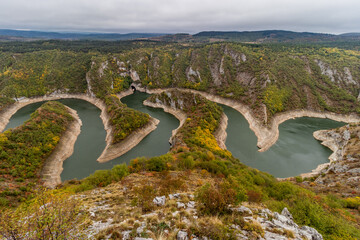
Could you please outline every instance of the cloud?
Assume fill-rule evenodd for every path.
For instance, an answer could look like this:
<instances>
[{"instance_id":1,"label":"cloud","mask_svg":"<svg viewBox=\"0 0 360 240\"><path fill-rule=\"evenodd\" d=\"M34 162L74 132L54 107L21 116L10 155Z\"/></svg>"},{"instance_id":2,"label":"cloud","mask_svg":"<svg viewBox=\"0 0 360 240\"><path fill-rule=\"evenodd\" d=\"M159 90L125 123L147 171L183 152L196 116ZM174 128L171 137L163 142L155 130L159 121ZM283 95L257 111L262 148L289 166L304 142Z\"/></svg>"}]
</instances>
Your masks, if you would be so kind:
<instances>
[{"instance_id":1,"label":"cloud","mask_svg":"<svg viewBox=\"0 0 360 240\"><path fill-rule=\"evenodd\" d=\"M254 0L250 1L238 0L101 0L30 0L0 0L0 28L32 29L39 30L72 31L127 32L167 32L171 33L182 32L188 32L193 33L205 30L235 30L239 31L248 30L281 29L288 30L336 33L349 32L360 32L360 15L358 11L360 7L360 1L356 0L268 0Z\"/></svg>"}]
</instances>

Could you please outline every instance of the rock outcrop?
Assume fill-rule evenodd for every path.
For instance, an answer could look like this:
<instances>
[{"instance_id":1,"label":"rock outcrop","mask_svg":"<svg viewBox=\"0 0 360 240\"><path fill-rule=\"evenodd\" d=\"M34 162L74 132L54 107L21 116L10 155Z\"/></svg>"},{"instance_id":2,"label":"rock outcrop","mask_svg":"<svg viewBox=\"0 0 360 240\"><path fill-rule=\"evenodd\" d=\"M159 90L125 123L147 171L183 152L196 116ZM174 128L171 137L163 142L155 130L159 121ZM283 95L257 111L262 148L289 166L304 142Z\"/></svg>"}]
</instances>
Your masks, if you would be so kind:
<instances>
[{"instance_id":1,"label":"rock outcrop","mask_svg":"<svg viewBox=\"0 0 360 240\"><path fill-rule=\"evenodd\" d=\"M333 152L329 158L330 162L319 167L311 173L300 175L304 178L309 177L315 177L315 190L331 192L337 193L338 192L345 196L358 196L360 192L360 127L358 123L353 125L347 125L340 128L329 130L321 130L314 133L314 137L318 140L325 146L331 149ZM307 182L303 183L307 185Z\"/></svg>"},{"instance_id":2,"label":"rock outcrop","mask_svg":"<svg viewBox=\"0 0 360 240\"><path fill-rule=\"evenodd\" d=\"M101 189L96 189L76 197L81 199L84 203L84 209L92 217L85 231L89 238L93 238L97 236L101 233L107 233L107 236L113 232L118 239L165 239L212 239L211 231L207 230L214 224L221 225L226 229L230 237L241 240L252 239L257 239L276 240L280 239L313 240L323 240L322 235L315 229L308 226L300 226L294 222L292 215L288 209L284 208L281 213L271 211L256 204L244 203L238 206L234 206L229 209L229 214L233 217L225 218L210 217L201 215L198 211L198 204L195 199L192 191L171 193L163 196L158 196L153 199L154 208L149 212L135 212L136 208L128 206L133 198L131 189L134 184L143 184L144 180L157 184L154 178L144 175L136 175L124 180L123 183L117 183ZM117 204L113 204L115 199L123 199ZM198 181L198 176L193 181ZM136 220L132 217L136 214ZM162 226L161 228L155 226Z\"/></svg>"}]
</instances>

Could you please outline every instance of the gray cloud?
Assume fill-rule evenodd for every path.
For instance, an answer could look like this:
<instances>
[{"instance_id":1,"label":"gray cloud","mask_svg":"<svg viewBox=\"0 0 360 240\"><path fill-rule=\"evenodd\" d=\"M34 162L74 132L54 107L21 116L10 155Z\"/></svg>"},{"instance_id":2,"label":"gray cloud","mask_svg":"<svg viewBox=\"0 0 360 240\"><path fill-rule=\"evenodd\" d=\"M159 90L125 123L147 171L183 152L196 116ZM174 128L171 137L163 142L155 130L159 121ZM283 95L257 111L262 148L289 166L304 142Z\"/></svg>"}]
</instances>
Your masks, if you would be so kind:
<instances>
[{"instance_id":1,"label":"gray cloud","mask_svg":"<svg viewBox=\"0 0 360 240\"><path fill-rule=\"evenodd\" d=\"M235 30L239 31L250 30L279 29L298 31L307 31L332 33L355 32L360 32L360 1L356 0L246 0L120 0L7 0L0 0L0 28L8 28L63 31L83 31L116 32L124 33L129 32L188 32L193 33L205 30Z\"/></svg>"}]
</instances>

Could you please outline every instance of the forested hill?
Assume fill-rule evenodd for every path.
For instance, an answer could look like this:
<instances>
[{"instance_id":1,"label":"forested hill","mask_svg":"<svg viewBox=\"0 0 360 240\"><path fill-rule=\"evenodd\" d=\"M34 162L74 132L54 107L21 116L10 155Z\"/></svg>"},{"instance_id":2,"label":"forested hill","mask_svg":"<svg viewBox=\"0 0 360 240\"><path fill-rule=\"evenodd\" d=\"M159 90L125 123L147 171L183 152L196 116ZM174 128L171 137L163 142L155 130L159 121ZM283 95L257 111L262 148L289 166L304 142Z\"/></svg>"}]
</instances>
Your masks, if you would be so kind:
<instances>
[{"instance_id":1,"label":"forested hill","mask_svg":"<svg viewBox=\"0 0 360 240\"><path fill-rule=\"evenodd\" d=\"M297 32L277 30L267 30L265 31L250 31L238 32L234 31L230 32L212 31L207 31L198 33L194 35L194 37L201 38L212 38L245 42L274 42L291 41L295 41L314 40L312 41L329 40L334 39L339 37L339 36L331 34L316 33L306 32Z\"/></svg>"},{"instance_id":2,"label":"forested hill","mask_svg":"<svg viewBox=\"0 0 360 240\"><path fill-rule=\"evenodd\" d=\"M360 52L356 50L348 50L336 47L310 46L278 44L248 44L234 43L188 44L145 42L139 41L119 43L107 46L109 51L114 50L114 52L105 54L97 51L66 51L66 44L63 50L52 50L32 51L28 53L16 53L16 44L13 50L0 53L0 92L3 97L13 98L39 96L57 91L75 93L84 93L88 91L87 73L93 72L93 83L99 97L105 93L116 93L122 90L123 86L135 81L149 88L165 88L173 87L188 88L209 92L244 103L250 107L256 117L267 122L275 113L297 109L304 109L342 113L360 112L358 101L360 86ZM18 48L22 50L33 47L32 43L24 43ZM77 47L87 47L87 42L79 41ZM47 49L48 43L44 42L36 47ZM103 79L96 82L96 78Z\"/></svg>"},{"instance_id":3,"label":"forested hill","mask_svg":"<svg viewBox=\"0 0 360 240\"><path fill-rule=\"evenodd\" d=\"M73 40L110 41L122 41L140 39L145 39L166 42L201 42L228 41L241 42L264 43L286 42L307 43L309 42L316 43L347 41L360 41L360 33L346 33L337 35L324 33L298 32L279 30L249 31L205 31L194 34L182 33L173 34L157 33L128 33L124 34L114 33L94 33L74 32L70 33L64 32L54 32L4 29L0 29L0 41L23 41L46 40Z\"/></svg>"}]
</instances>

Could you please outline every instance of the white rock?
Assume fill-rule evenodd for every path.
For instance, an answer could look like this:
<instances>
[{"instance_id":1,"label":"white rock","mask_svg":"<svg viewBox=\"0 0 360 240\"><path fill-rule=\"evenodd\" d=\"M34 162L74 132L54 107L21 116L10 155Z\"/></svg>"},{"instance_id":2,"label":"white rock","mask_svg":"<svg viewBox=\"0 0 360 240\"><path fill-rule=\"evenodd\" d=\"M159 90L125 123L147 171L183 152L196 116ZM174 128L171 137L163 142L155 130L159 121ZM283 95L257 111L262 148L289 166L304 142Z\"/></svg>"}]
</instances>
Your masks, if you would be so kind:
<instances>
[{"instance_id":1,"label":"white rock","mask_svg":"<svg viewBox=\"0 0 360 240\"><path fill-rule=\"evenodd\" d=\"M248 208L244 206L242 206L238 208L231 208L232 211L235 212L243 213L252 215L253 214L251 210Z\"/></svg>"},{"instance_id":2,"label":"white rock","mask_svg":"<svg viewBox=\"0 0 360 240\"><path fill-rule=\"evenodd\" d=\"M190 201L186 204L188 208L195 208L196 203L194 201Z\"/></svg>"},{"instance_id":3,"label":"white rock","mask_svg":"<svg viewBox=\"0 0 360 240\"><path fill-rule=\"evenodd\" d=\"M121 239L125 240L129 240L130 239L130 235L131 231L123 231L122 234L123 238Z\"/></svg>"},{"instance_id":4,"label":"white rock","mask_svg":"<svg viewBox=\"0 0 360 240\"><path fill-rule=\"evenodd\" d=\"M293 220L293 216L292 215L288 210L286 207L282 210L281 215L282 215L286 217L290 220Z\"/></svg>"},{"instance_id":5,"label":"white rock","mask_svg":"<svg viewBox=\"0 0 360 240\"><path fill-rule=\"evenodd\" d=\"M185 208L186 207L184 203L180 202L177 202L177 208Z\"/></svg>"},{"instance_id":6,"label":"white rock","mask_svg":"<svg viewBox=\"0 0 360 240\"><path fill-rule=\"evenodd\" d=\"M180 230L177 234L177 240L188 240L189 239L188 236L187 232L185 231Z\"/></svg>"},{"instance_id":7,"label":"white rock","mask_svg":"<svg viewBox=\"0 0 360 240\"><path fill-rule=\"evenodd\" d=\"M267 240L287 240L288 238L282 235L276 234L271 232L265 231L264 238Z\"/></svg>"},{"instance_id":8,"label":"white rock","mask_svg":"<svg viewBox=\"0 0 360 240\"><path fill-rule=\"evenodd\" d=\"M181 196L181 194L177 193L173 194L169 194L169 198L170 200L175 199L179 199Z\"/></svg>"},{"instance_id":9,"label":"white rock","mask_svg":"<svg viewBox=\"0 0 360 240\"><path fill-rule=\"evenodd\" d=\"M163 206L165 205L166 197L164 196L160 196L162 197L156 197L153 199L153 203L158 206Z\"/></svg>"},{"instance_id":10,"label":"white rock","mask_svg":"<svg viewBox=\"0 0 360 240\"><path fill-rule=\"evenodd\" d=\"M310 240L323 240L323 239L322 235L318 233L316 229L315 229L307 226L303 226L302 228L301 226L300 233L301 235L306 237Z\"/></svg>"}]
</instances>

